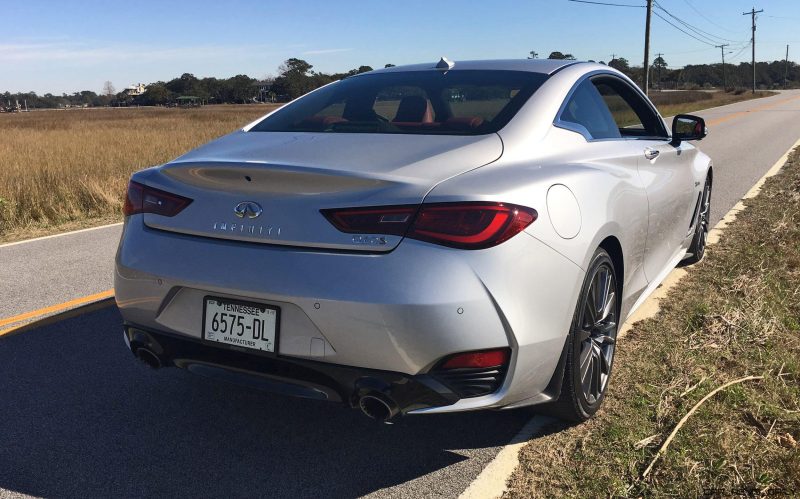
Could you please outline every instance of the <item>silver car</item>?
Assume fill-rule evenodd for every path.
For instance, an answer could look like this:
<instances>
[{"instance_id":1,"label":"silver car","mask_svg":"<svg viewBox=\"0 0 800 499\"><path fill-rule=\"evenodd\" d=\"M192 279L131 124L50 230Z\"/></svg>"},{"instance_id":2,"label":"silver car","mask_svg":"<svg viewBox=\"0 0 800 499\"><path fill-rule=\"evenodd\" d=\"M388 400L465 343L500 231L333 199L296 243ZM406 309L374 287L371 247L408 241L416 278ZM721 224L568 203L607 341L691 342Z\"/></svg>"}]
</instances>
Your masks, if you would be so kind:
<instances>
[{"instance_id":1,"label":"silver car","mask_svg":"<svg viewBox=\"0 0 800 499\"><path fill-rule=\"evenodd\" d=\"M436 63L390 68L353 76L313 91L249 125L165 164L133 174L125 204L125 225L116 260L115 289L127 344L136 356L153 367L176 366L198 374L301 397L343 402L381 421L402 415L541 405L562 418L581 422L597 412L609 384L618 327L680 261L700 261L705 249L712 179L711 160L686 141L703 139L707 131L701 117L676 116L670 133L656 109L632 81L612 68L594 63L544 60L452 62L444 59Z\"/></svg>"}]
</instances>

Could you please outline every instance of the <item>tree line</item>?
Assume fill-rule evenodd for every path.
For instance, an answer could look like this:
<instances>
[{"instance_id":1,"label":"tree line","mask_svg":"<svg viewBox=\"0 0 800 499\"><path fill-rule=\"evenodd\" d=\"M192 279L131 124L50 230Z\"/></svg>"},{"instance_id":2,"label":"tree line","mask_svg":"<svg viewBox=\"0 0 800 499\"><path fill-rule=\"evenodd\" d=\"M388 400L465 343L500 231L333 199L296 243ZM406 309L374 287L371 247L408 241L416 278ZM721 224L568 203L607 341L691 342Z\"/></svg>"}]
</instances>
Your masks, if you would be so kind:
<instances>
[{"instance_id":1,"label":"tree line","mask_svg":"<svg viewBox=\"0 0 800 499\"><path fill-rule=\"evenodd\" d=\"M326 73L315 71L312 64L302 59L290 58L279 67L277 76L261 80L242 74L229 78L197 77L189 72L171 80L150 83L142 95L130 95L127 91L116 92L110 82L106 82L100 94L87 90L58 96L50 93L39 95L34 92L13 93L7 92L0 94L0 107L26 104L28 108L53 108L79 106L84 107L145 105L176 105L181 97L183 102L210 104L268 102L283 102L293 99L325 84L374 69L366 64L342 73ZM650 81L653 88L685 89L708 88L721 88L723 84L723 69L721 63L692 65L672 70L661 56L652 61ZM770 89L783 87L786 67L784 61L756 62L756 80L759 88ZM724 75L725 88L750 87L752 80L752 64L743 62L738 64L725 64ZM619 57L603 63L620 70L641 85L643 78L641 66L631 66L627 59ZM800 86L800 64L788 62L788 87ZM574 55L555 51L547 58L574 60Z\"/></svg>"},{"instance_id":2,"label":"tree line","mask_svg":"<svg viewBox=\"0 0 800 499\"><path fill-rule=\"evenodd\" d=\"M726 63L723 68L722 63L691 65L687 65L682 68L669 68L667 62L661 55L653 60L650 69L650 88L681 89L714 88L724 88L730 90L740 88L751 88L753 79L753 65L747 61L736 64ZM793 62L780 61L756 62L756 85L763 90L783 88L785 79L789 88L800 86L800 65ZM606 62L598 61L620 70L642 87L643 84L643 73L642 66L631 66L627 58L619 57ZM574 55L556 51L549 54L548 59L558 59L575 60Z\"/></svg>"}]
</instances>

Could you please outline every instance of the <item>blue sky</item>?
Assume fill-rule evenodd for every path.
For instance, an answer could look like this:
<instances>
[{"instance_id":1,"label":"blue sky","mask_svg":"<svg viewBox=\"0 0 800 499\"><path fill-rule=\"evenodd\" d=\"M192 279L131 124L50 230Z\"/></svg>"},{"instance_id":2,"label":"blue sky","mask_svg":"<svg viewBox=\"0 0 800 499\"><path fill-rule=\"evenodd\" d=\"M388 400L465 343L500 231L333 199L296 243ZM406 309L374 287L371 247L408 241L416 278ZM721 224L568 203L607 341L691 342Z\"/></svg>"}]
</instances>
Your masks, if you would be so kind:
<instances>
[{"instance_id":1,"label":"blue sky","mask_svg":"<svg viewBox=\"0 0 800 499\"><path fill-rule=\"evenodd\" d=\"M241 73L260 78L275 73L283 59L301 57L323 72L345 71L363 64L381 68L386 63L400 64L437 60L442 54L452 59L525 58L532 49L545 58L553 50L572 53L579 59L609 60L614 53L640 65L642 60L645 9L598 6L560 0L492 1L411 0L261 1L230 0L178 2L143 0L125 2L53 0L3 0L0 36L0 91L71 92L84 89L99 92L107 79L119 89L136 82L167 80L186 72L201 76L227 77ZM737 62L749 59L750 18L740 14L753 6L752 0L657 0L663 8L711 36L712 40L729 39L732 50L727 59ZM790 59L800 61L800 0L764 0L754 7L766 9L758 18L757 59L762 60L784 59L786 43L790 44ZM652 25L652 53L662 52L670 66L719 61L720 50L684 35L655 16ZM645 0L598 0L641 5Z\"/></svg>"}]
</instances>

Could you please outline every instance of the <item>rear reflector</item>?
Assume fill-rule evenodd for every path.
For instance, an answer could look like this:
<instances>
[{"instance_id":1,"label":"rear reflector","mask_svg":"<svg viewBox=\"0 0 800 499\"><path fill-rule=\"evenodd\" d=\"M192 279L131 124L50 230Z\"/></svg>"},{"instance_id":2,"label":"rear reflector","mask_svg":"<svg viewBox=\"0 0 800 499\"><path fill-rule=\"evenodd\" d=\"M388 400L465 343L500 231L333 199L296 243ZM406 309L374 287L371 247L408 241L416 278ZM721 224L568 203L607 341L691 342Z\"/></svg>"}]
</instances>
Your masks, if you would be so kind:
<instances>
[{"instance_id":1,"label":"rear reflector","mask_svg":"<svg viewBox=\"0 0 800 499\"><path fill-rule=\"evenodd\" d=\"M495 246L509 239L523 230L536 220L538 214L534 209L505 203L485 202L465 202L461 203L450 203L424 204L420 206L396 206L327 210L321 211L334 226L342 232L384 234L398 235L442 245L465 249L480 249Z\"/></svg>"},{"instance_id":2,"label":"rear reflector","mask_svg":"<svg viewBox=\"0 0 800 499\"><path fill-rule=\"evenodd\" d=\"M502 349L490 350L457 354L450 357L443 363L439 369L485 368L504 366L508 361L511 353L507 347Z\"/></svg>"},{"instance_id":3,"label":"rear reflector","mask_svg":"<svg viewBox=\"0 0 800 499\"><path fill-rule=\"evenodd\" d=\"M123 214L126 216L142 213L152 213L164 216L171 217L176 215L190 204L193 200L181 196L157 189L149 187L130 180L123 208Z\"/></svg>"}]
</instances>

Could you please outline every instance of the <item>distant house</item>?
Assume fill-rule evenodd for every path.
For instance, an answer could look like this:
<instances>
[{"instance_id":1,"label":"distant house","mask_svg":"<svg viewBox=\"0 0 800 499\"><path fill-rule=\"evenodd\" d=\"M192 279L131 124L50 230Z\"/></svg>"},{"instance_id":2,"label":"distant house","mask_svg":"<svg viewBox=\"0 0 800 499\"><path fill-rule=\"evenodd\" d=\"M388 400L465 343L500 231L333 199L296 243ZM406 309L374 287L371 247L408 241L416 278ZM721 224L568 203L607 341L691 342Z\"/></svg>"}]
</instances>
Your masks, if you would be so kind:
<instances>
[{"instance_id":1,"label":"distant house","mask_svg":"<svg viewBox=\"0 0 800 499\"><path fill-rule=\"evenodd\" d=\"M272 86L275 80L269 79L265 79L267 80L257 81L252 85L257 88L258 92L258 96L254 100L264 103L267 102L275 102L276 98L275 94L272 90Z\"/></svg>"},{"instance_id":2,"label":"distant house","mask_svg":"<svg viewBox=\"0 0 800 499\"><path fill-rule=\"evenodd\" d=\"M137 96L141 95L145 93L146 87L144 83L139 83L125 88L124 93L129 96Z\"/></svg>"}]
</instances>

